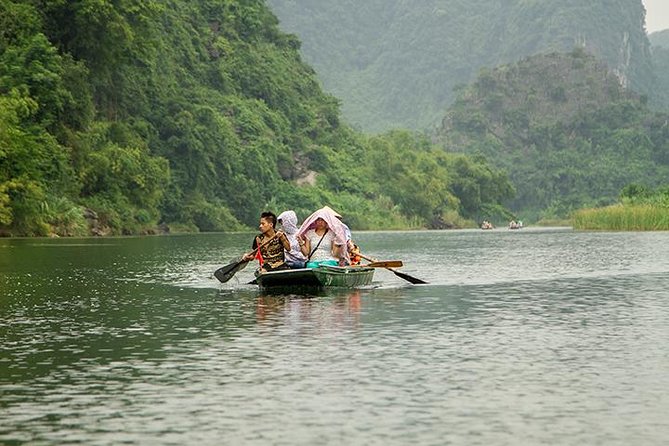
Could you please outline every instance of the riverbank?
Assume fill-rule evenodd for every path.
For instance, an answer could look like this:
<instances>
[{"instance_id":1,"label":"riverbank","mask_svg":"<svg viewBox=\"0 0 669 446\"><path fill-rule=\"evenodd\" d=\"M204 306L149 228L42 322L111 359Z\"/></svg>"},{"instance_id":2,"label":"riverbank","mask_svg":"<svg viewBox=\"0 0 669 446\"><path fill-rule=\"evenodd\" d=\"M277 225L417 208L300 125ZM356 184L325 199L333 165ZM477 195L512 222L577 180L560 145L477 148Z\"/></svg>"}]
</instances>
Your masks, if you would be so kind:
<instances>
[{"instance_id":1,"label":"riverbank","mask_svg":"<svg viewBox=\"0 0 669 446\"><path fill-rule=\"evenodd\" d=\"M194 223L181 223L177 222L167 223L146 222L140 223L132 221L120 220L116 215L113 224L107 215L101 216L92 209L84 208L77 208L75 212L70 212L55 219L51 219L46 216L42 219L42 223L29 231L24 227L16 228L0 227L0 238L27 237L47 237L51 238L68 237L101 237L134 236L177 234L196 234L206 232L235 232L254 231L256 226L249 226L235 222L227 225L224 231L220 229L203 231L198 228ZM383 219L361 222L357 221L355 225L345 219L353 231L376 230L394 231L425 230L473 229L479 227L475 221L462 217L455 211L449 211L435 217L427 223L418 217L409 218Z\"/></svg>"}]
</instances>

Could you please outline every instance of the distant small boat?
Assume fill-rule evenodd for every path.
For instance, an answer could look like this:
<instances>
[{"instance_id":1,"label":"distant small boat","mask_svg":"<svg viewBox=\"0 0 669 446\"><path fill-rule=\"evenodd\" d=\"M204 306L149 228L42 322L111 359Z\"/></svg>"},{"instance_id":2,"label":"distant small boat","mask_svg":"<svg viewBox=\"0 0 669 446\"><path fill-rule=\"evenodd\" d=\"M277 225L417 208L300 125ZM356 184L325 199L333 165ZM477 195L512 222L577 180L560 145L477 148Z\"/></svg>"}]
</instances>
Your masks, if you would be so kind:
<instances>
[{"instance_id":1,"label":"distant small boat","mask_svg":"<svg viewBox=\"0 0 669 446\"><path fill-rule=\"evenodd\" d=\"M481 223L480 228L483 230L490 230L494 229L494 225L487 220L485 220Z\"/></svg>"},{"instance_id":2,"label":"distant small boat","mask_svg":"<svg viewBox=\"0 0 669 446\"><path fill-rule=\"evenodd\" d=\"M349 266L343 267L322 265L315 268L305 268L265 272L261 273L257 272L254 282L262 289L293 289L312 288L316 289L325 288L357 288L367 286L371 284L373 279L375 269L362 266Z\"/></svg>"},{"instance_id":3,"label":"distant small boat","mask_svg":"<svg viewBox=\"0 0 669 446\"><path fill-rule=\"evenodd\" d=\"M508 228L512 230L519 229L520 229L524 226L523 225L522 221L515 222L517 221L511 221Z\"/></svg>"}]
</instances>

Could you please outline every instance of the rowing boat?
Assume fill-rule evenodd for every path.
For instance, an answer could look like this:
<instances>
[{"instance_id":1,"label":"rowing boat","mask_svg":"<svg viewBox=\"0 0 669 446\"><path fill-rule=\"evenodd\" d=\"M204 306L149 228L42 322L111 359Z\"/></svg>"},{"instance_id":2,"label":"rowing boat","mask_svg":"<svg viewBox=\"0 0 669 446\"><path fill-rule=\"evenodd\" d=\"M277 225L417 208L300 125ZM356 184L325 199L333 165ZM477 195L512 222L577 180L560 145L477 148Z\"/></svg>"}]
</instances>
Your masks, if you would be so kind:
<instances>
[{"instance_id":1,"label":"rowing boat","mask_svg":"<svg viewBox=\"0 0 669 446\"><path fill-rule=\"evenodd\" d=\"M256 278L254 282L262 289L273 289L280 288L284 289L303 288L357 288L370 285L373 279L374 272L374 268L362 266L350 266L342 267L321 265L315 268L308 268L263 272L256 272Z\"/></svg>"}]
</instances>

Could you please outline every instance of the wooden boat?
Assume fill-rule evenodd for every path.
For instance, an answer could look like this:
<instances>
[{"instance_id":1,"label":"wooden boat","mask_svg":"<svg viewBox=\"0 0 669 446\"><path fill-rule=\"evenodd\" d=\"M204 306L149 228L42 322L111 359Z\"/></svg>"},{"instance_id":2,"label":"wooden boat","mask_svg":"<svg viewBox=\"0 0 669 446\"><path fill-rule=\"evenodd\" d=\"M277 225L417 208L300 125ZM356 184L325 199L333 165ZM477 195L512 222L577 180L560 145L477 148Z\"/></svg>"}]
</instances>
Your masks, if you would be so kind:
<instances>
[{"instance_id":1,"label":"wooden boat","mask_svg":"<svg viewBox=\"0 0 669 446\"><path fill-rule=\"evenodd\" d=\"M262 289L285 289L306 288L318 289L321 288L357 288L370 285L373 279L374 271L374 267L356 266L348 266L344 267L322 265L315 268L308 268L274 271L260 273L256 273L256 278L254 282Z\"/></svg>"}]
</instances>

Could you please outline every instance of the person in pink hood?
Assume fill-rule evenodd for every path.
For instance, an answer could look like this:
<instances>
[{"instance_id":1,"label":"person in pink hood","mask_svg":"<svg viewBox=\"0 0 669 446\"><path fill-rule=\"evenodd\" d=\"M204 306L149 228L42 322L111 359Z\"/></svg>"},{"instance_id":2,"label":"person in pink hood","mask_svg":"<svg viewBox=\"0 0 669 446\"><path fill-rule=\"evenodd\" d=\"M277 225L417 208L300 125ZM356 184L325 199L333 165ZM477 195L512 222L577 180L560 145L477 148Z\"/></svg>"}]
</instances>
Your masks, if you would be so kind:
<instances>
[{"instance_id":1,"label":"person in pink hood","mask_svg":"<svg viewBox=\"0 0 669 446\"><path fill-rule=\"evenodd\" d=\"M346 234L343 225L332 210L328 206L318 210L305 219L297 235L298 242L300 246L301 251L307 259L307 267L312 268L321 265L329 265L334 266L347 264Z\"/></svg>"}]
</instances>

